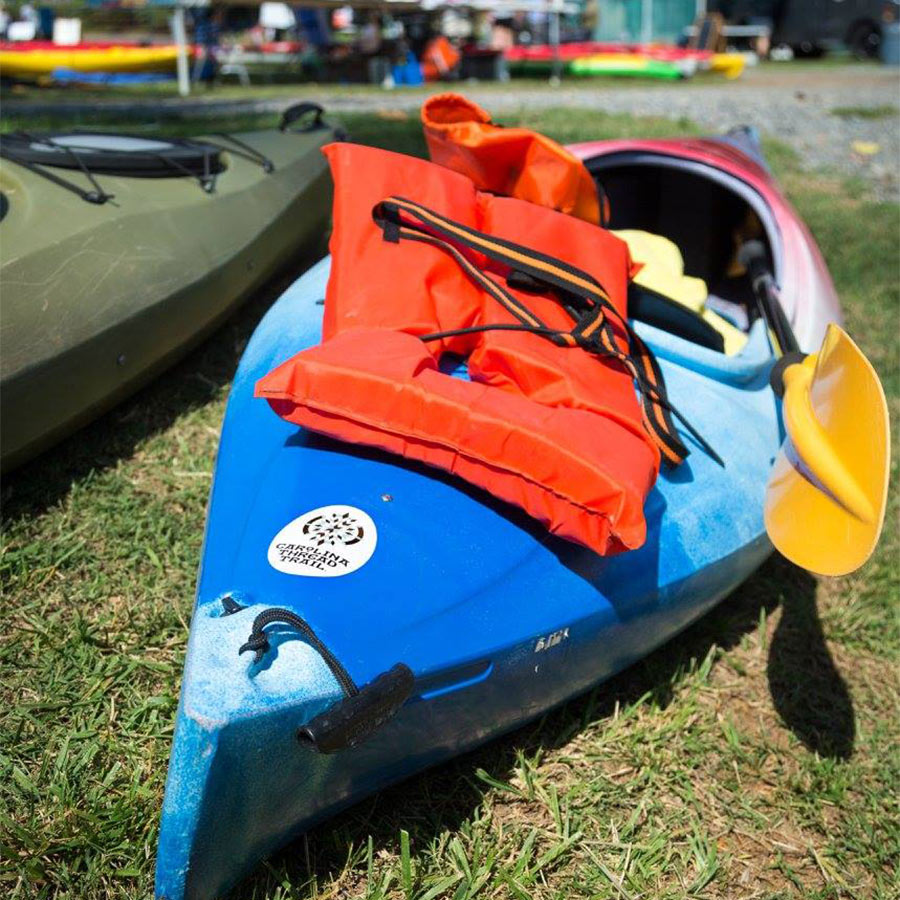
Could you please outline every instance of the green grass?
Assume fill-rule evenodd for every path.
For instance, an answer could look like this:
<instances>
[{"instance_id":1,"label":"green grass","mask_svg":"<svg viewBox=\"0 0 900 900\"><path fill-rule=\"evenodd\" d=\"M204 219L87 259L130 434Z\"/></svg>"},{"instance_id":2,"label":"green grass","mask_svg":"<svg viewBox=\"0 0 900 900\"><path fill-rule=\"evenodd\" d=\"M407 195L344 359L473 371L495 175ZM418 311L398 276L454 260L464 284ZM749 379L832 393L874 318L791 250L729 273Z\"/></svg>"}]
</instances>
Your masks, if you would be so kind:
<instances>
[{"instance_id":1,"label":"green grass","mask_svg":"<svg viewBox=\"0 0 900 900\"><path fill-rule=\"evenodd\" d=\"M357 806L273 858L234 894L243 900L327 897L486 898L896 898L900 850L900 735L898 721L900 659L897 464L886 532L876 556L857 576L821 582L776 558L694 627L625 673L530 726ZM4 527L0 559L4 616L0 660L0 883L9 898L144 898L151 892L155 840L217 437L230 378L253 326L279 290L275 284L180 365L85 430L3 482ZM900 420L898 208L871 202L839 181L799 170L795 155L781 145L770 146L778 174L820 243L845 304L849 326L882 374L895 422ZM568 140L627 134L694 133L692 126L560 110L509 117ZM346 116L355 139L411 152L424 150L416 119Z\"/></svg>"},{"instance_id":2,"label":"green grass","mask_svg":"<svg viewBox=\"0 0 900 900\"><path fill-rule=\"evenodd\" d=\"M872 119L894 118L900 115L900 109L895 105L878 105L876 106L857 106L835 107L830 110L831 114L841 118Z\"/></svg>"},{"instance_id":3,"label":"green grass","mask_svg":"<svg viewBox=\"0 0 900 900\"><path fill-rule=\"evenodd\" d=\"M224 100L311 99L353 97L369 97L376 106L380 98L396 96L424 97L447 90L447 83L431 83L418 86L407 86L388 93L379 85L353 83L340 84L293 81L285 83L271 83L254 75L254 83L247 87L233 81L218 83L211 89L193 86L190 100ZM0 86L0 98L4 101L26 101L61 104L70 103L92 103L102 108L104 102L125 100L144 101L174 99L178 97L177 86L174 80L147 84L92 86L88 85L46 86L24 83ZM597 76L592 78L564 76L562 83L567 91L578 90L586 93L598 89L628 90L634 88L648 88L648 79ZM540 77L516 77L506 82L481 82L478 87L495 92L516 92L548 89L548 76ZM700 72L689 83L696 86L722 84L722 77L716 73ZM664 82L653 80L649 85L662 88L685 83L680 81Z\"/></svg>"},{"instance_id":4,"label":"green grass","mask_svg":"<svg viewBox=\"0 0 900 900\"><path fill-rule=\"evenodd\" d=\"M93 103L101 110L104 102L112 101L133 100L137 102L173 99L179 97L174 81L141 85L130 85L47 87L25 84L0 88L0 97L5 101L25 101L60 104L73 103ZM388 94L380 85L358 84L320 84L308 82L277 84L261 83L246 87L230 82L215 85L212 90L194 87L189 100L207 100L214 101L300 99L316 100L322 97L370 97L376 106L380 99L398 93ZM637 79L598 78L565 80L566 88L589 90L605 87L647 86L647 82ZM490 84L491 91L520 91L524 89L547 89L547 79L518 78L505 83L495 82ZM402 96L424 97L446 90L446 84L430 84L402 88ZM701 78L700 83L711 79Z\"/></svg>"}]
</instances>

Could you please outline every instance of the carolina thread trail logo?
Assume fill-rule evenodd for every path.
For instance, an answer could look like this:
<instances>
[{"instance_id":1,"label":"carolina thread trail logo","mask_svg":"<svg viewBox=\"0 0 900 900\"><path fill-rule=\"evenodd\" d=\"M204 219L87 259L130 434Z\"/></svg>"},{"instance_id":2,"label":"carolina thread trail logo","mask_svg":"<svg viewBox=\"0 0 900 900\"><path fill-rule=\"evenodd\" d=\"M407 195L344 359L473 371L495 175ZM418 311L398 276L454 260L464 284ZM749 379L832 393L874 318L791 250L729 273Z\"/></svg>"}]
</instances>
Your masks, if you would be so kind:
<instances>
[{"instance_id":1,"label":"carolina thread trail logo","mask_svg":"<svg viewBox=\"0 0 900 900\"><path fill-rule=\"evenodd\" d=\"M364 538L364 529L350 513L333 514L317 516L306 523L303 527L303 533L315 541L316 545L320 546L326 543L333 547L337 542L349 547Z\"/></svg>"},{"instance_id":2,"label":"carolina thread trail logo","mask_svg":"<svg viewBox=\"0 0 900 900\"><path fill-rule=\"evenodd\" d=\"M368 562L374 552L377 541L377 531L373 520L361 509L342 505L333 505L312 510L295 519L282 528L269 544L267 559L272 568L287 574L315 577L335 577L355 571Z\"/></svg>"}]
</instances>

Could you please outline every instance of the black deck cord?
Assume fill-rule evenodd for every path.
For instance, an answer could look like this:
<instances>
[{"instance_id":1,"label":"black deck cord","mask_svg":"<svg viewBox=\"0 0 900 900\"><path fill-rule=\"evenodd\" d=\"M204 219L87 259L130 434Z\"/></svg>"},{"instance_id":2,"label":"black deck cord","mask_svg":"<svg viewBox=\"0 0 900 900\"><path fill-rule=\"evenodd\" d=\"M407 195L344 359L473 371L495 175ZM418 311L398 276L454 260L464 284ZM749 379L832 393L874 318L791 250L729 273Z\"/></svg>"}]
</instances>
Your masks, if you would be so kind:
<instances>
[{"instance_id":1,"label":"black deck cord","mask_svg":"<svg viewBox=\"0 0 900 900\"><path fill-rule=\"evenodd\" d=\"M202 154L203 160L203 173L198 174L175 159L169 157L162 153L138 153L137 156L143 155L157 159L170 168L184 175L197 179L201 187L205 192L210 193L214 190L216 177L210 170L210 158L212 154L204 150ZM99 187L88 169L70 145L61 148L68 151L84 173L99 190ZM62 146L47 140L43 142L54 147ZM224 149L217 146L216 149Z\"/></svg>"},{"instance_id":2,"label":"black deck cord","mask_svg":"<svg viewBox=\"0 0 900 900\"><path fill-rule=\"evenodd\" d=\"M167 157L163 154L147 154L153 156L176 171L197 180L204 192L211 193L215 190L216 175L211 172L210 165L210 158L211 154L204 151L203 156L203 164L204 168L203 172L198 174L174 159Z\"/></svg>"},{"instance_id":3,"label":"black deck cord","mask_svg":"<svg viewBox=\"0 0 900 900\"><path fill-rule=\"evenodd\" d=\"M0 155L23 166L36 174L44 177L59 186L74 192L88 202L102 204L115 197L103 190L90 170L71 146L56 144L51 140L32 135L23 131L16 134L34 143L43 144L65 152L75 161L81 171L94 187L95 191L86 191L75 184L47 170L40 164L21 159L14 154L4 151L0 143ZM205 192L210 193L214 190L216 177L210 170L210 153L203 152L204 172L198 174L179 162L160 153L144 154L158 160L175 171L196 179ZM215 145L217 149L225 149Z\"/></svg>"},{"instance_id":4,"label":"black deck cord","mask_svg":"<svg viewBox=\"0 0 900 900\"><path fill-rule=\"evenodd\" d=\"M95 189L96 195L105 195L92 173L80 157L70 145L59 145L51 140L46 140L47 144L54 147L61 147L75 161L79 168Z\"/></svg>"},{"instance_id":5,"label":"black deck cord","mask_svg":"<svg viewBox=\"0 0 900 900\"><path fill-rule=\"evenodd\" d=\"M275 168L274 163L266 156L245 142L230 134L217 132L213 135L218 138L231 142L237 149L230 147L219 147L221 149L247 159L260 165L267 174L273 172Z\"/></svg>"},{"instance_id":6,"label":"black deck cord","mask_svg":"<svg viewBox=\"0 0 900 900\"><path fill-rule=\"evenodd\" d=\"M655 386L640 376L635 379L641 391L652 396L655 401L673 415L713 461L725 469L725 463L723 459L680 411L672 404L667 395L662 395Z\"/></svg>"},{"instance_id":7,"label":"black deck cord","mask_svg":"<svg viewBox=\"0 0 900 900\"><path fill-rule=\"evenodd\" d=\"M429 333L417 336L423 343L447 338L494 331L509 331L533 333L540 336L552 338L559 337L569 333L560 330L523 324L505 323L494 323ZM603 349L598 355L604 355L613 356Z\"/></svg>"},{"instance_id":8,"label":"black deck cord","mask_svg":"<svg viewBox=\"0 0 900 900\"><path fill-rule=\"evenodd\" d=\"M63 188L69 190L88 202L99 205L113 199L114 195L104 191L93 175L74 151L70 148L63 145L56 144L47 139L31 135L27 132L22 131L15 134L31 142L63 150L73 158L82 172L92 185L94 190L88 191L46 169L42 165L19 158L16 154L5 150L0 142L0 156L21 165L37 175L41 176Z\"/></svg>"},{"instance_id":9,"label":"black deck cord","mask_svg":"<svg viewBox=\"0 0 900 900\"><path fill-rule=\"evenodd\" d=\"M299 631L307 641L320 655L338 682L347 698L354 697L359 693L359 689L345 668L329 649L318 637L305 620L290 610L275 608L269 608L258 614L253 622L251 632L246 643L239 648L239 655L248 650L255 651L255 664L260 662L270 646L264 629L269 625L275 623L283 623Z\"/></svg>"}]
</instances>

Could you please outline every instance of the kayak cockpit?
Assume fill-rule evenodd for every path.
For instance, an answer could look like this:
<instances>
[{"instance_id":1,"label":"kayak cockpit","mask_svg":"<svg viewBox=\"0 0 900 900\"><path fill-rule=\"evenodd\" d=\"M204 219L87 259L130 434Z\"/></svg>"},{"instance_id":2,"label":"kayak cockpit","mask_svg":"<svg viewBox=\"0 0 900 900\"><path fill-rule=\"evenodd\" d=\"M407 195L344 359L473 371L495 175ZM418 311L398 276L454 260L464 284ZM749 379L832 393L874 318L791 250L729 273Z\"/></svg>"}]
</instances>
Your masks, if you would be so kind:
<instances>
[{"instance_id":1,"label":"kayak cockpit","mask_svg":"<svg viewBox=\"0 0 900 900\"><path fill-rule=\"evenodd\" d=\"M737 261L737 254L744 241L755 240L763 243L770 266L778 279L782 266L781 244L775 219L763 198L745 182L721 170L697 161L655 152L627 151L586 159L585 163L609 202L609 229L626 234L638 232L661 236L674 244L680 252L684 275L705 285L707 295L702 308L716 311L742 332L747 332L757 316L751 281ZM682 333L687 339L702 343L702 338Z\"/></svg>"}]
</instances>

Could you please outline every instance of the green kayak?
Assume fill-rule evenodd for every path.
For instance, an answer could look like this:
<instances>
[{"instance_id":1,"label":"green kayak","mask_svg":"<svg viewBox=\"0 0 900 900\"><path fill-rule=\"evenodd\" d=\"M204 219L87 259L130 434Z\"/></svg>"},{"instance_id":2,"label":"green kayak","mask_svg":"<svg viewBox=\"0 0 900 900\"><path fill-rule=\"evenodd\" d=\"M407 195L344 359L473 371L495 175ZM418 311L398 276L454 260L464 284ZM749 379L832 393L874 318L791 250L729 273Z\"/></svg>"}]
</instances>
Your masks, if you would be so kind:
<instances>
[{"instance_id":1,"label":"green kayak","mask_svg":"<svg viewBox=\"0 0 900 900\"><path fill-rule=\"evenodd\" d=\"M284 114L280 129L186 140L81 132L49 135L17 134L0 136L0 291L3 300L0 327L0 464L4 470L15 467L129 394L203 337L265 281L324 237L330 210L331 184L320 148L338 135L321 120L321 108L303 103Z\"/></svg>"},{"instance_id":2,"label":"green kayak","mask_svg":"<svg viewBox=\"0 0 900 900\"><path fill-rule=\"evenodd\" d=\"M568 70L572 75L589 77L594 76L637 78L647 78L665 80L677 80L692 74L696 64L689 65L689 61L669 61L654 59L645 55L636 53L603 53L573 59Z\"/></svg>"}]
</instances>

